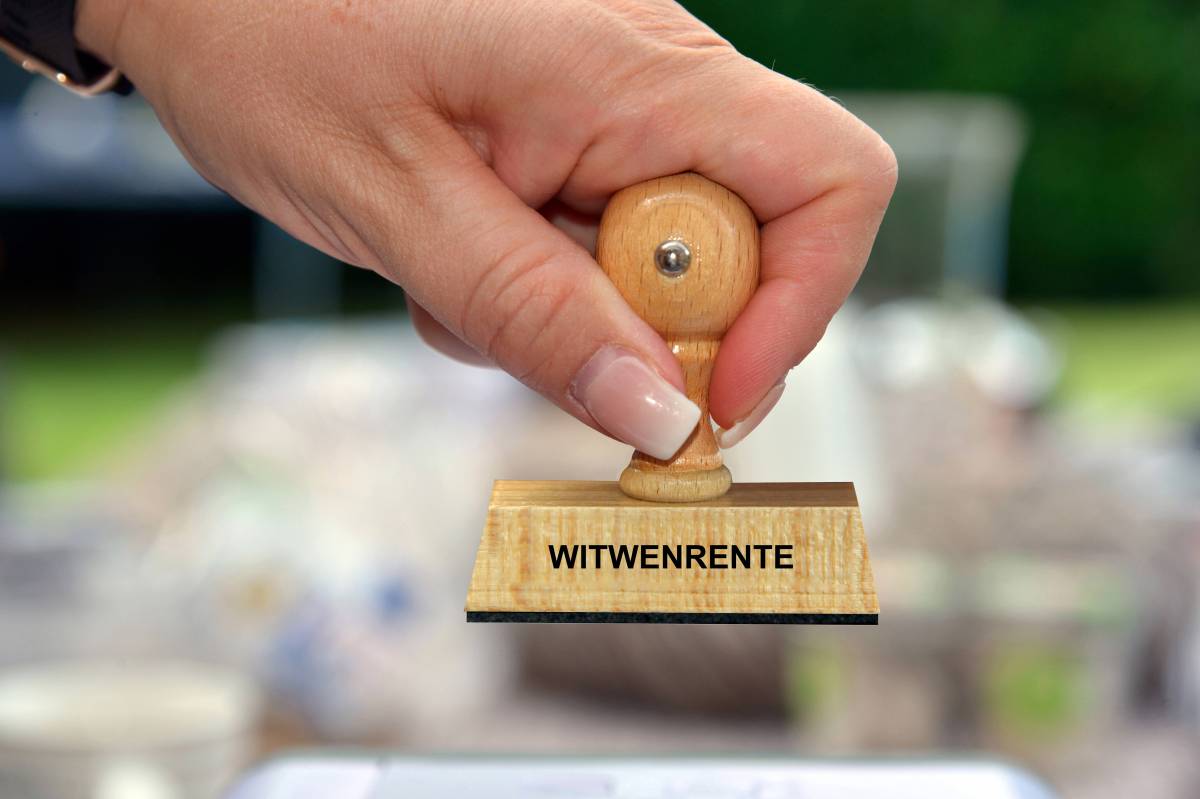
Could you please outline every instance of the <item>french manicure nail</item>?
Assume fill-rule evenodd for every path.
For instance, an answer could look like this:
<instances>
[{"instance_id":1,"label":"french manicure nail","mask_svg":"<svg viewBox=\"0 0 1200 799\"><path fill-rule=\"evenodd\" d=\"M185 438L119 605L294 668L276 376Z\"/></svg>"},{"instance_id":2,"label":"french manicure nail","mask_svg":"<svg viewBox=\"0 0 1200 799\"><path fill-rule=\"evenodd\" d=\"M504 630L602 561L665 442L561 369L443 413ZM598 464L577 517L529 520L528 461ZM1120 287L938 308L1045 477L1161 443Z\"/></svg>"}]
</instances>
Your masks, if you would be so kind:
<instances>
[{"instance_id":1,"label":"french manicure nail","mask_svg":"<svg viewBox=\"0 0 1200 799\"><path fill-rule=\"evenodd\" d=\"M616 438L655 458L668 459L677 452L695 428L701 415L699 407L630 350L611 345L598 350L578 373L569 390L571 395L583 405L599 425Z\"/></svg>"},{"instance_id":2,"label":"french manicure nail","mask_svg":"<svg viewBox=\"0 0 1200 799\"><path fill-rule=\"evenodd\" d=\"M763 420L779 401L786 385L782 380L772 388L766 394L746 417L738 421L728 429L718 428L715 432L717 443L723 449L731 448L751 433Z\"/></svg>"}]
</instances>

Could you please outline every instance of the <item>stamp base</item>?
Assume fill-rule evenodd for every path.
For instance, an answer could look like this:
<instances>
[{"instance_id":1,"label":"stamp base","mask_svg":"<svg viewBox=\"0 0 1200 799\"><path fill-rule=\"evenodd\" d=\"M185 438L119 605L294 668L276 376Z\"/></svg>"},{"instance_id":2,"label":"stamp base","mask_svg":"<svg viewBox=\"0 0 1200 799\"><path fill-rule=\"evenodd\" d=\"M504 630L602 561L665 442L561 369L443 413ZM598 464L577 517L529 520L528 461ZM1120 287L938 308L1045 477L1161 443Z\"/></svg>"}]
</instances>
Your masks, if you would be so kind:
<instances>
[{"instance_id":1,"label":"stamp base","mask_svg":"<svg viewBox=\"0 0 1200 799\"><path fill-rule=\"evenodd\" d=\"M615 482L500 481L496 482L466 601L467 621L565 622L877 624L879 608L857 498L850 483L736 483L719 499L680 504L648 502L628 497ZM690 546L696 557L686 565L668 560L666 553L687 553ZM730 558L734 550L754 557ZM580 556L569 562L563 552Z\"/></svg>"}]
</instances>

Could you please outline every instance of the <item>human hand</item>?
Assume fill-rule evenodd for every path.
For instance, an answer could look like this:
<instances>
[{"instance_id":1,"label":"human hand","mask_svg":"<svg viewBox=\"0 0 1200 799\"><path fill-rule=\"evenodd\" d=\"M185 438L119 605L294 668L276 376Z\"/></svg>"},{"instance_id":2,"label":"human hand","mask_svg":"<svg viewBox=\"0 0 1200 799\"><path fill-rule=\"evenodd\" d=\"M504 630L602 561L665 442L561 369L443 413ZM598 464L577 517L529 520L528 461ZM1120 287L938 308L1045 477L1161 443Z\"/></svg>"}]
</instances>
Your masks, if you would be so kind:
<instances>
[{"instance_id":1,"label":"human hand","mask_svg":"<svg viewBox=\"0 0 1200 799\"><path fill-rule=\"evenodd\" d=\"M659 458L670 457L691 433L700 412L684 395L681 368L660 337L632 312L589 255L598 217L611 193L651 177L698 171L741 195L762 223L761 285L723 341L710 384L710 411L725 447L751 431L778 398L784 377L814 346L861 273L896 180L895 156L873 131L824 95L744 58L708 28L670 0L294 0L285 4L246 0L80 0L77 32L83 46L126 73L151 104L186 157L207 179L302 240L343 261L374 270L405 288L418 330L429 344L459 359L495 363L581 420Z\"/></svg>"}]
</instances>

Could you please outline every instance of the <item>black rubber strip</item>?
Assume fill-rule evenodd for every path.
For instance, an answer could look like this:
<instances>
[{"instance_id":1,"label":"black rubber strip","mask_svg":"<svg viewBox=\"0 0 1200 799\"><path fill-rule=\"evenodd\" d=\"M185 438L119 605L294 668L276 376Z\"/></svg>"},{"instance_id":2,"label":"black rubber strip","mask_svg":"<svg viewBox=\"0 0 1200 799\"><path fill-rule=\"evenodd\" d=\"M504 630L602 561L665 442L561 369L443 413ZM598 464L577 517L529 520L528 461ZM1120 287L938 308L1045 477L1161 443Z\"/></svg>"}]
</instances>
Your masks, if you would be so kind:
<instances>
[{"instance_id":1,"label":"black rubber strip","mask_svg":"<svg viewBox=\"0 0 1200 799\"><path fill-rule=\"evenodd\" d=\"M677 624L808 624L831 625L878 625L878 614L810 613L656 613L634 612L517 612L495 611L466 611L466 622L503 623L654 623Z\"/></svg>"}]
</instances>

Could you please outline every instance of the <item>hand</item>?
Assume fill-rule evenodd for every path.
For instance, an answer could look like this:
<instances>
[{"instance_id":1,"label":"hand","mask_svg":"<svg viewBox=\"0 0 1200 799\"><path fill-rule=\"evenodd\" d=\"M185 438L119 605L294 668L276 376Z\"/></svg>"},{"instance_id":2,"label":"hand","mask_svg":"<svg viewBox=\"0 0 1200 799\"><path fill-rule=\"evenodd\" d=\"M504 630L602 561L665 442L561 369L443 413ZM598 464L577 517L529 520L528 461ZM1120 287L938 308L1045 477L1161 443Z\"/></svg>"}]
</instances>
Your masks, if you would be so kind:
<instances>
[{"instance_id":1,"label":"hand","mask_svg":"<svg viewBox=\"0 0 1200 799\"><path fill-rule=\"evenodd\" d=\"M726 447L753 428L777 398L786 372L809 353L860 275L896 180L895 156L873 131L822 94L754 63L669 0L293 0L285 4L248 0L80 0L77 34L85 47L124 71L153 106L185 156L207 179L300 239L348 263L370 268L404 287L424 340L457 358L495 363L581 420L657 457L669 457L687 438L700 412L682 395L682 371L662 340L630 310L588 254L598 216L612 192L652 177L696 170L740 194L762 222L762 284L723 342L711 382L710 411Z\"/></svg>"}]
</instances>

